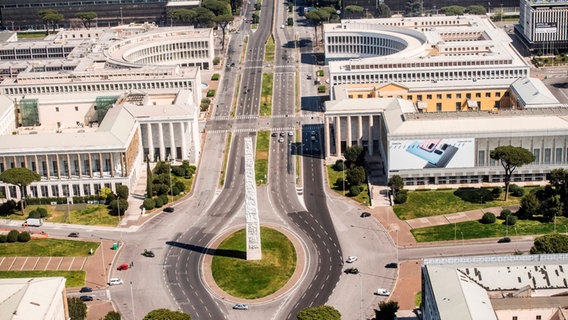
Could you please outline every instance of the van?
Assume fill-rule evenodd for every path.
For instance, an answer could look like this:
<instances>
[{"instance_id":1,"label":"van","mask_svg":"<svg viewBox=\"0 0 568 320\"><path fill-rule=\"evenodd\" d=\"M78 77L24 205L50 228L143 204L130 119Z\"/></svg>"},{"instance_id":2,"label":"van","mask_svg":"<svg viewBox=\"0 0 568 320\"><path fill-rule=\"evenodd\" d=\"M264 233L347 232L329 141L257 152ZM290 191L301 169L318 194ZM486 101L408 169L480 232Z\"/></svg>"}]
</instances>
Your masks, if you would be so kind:
<instances>
[{"instance_id":1,"label":"van","mask_svg":"<svg viewBox=\"0 0 568 320\"><path fill-rule=\"evenodd\" d=\"M382 288L380 288L376 290L375 294L381 296L389 296L390 294L391 293L387 290Z\"/></svg>"},{"instance_id":2,"label":"van","mask_svg":"<svg viewBox=\"0 0 568 320\"><path fill-rule=\"evenodd\" d=\"M119 285L123 284L123 280L119 278L111 278L109 281L109 285Z\"/></svg>"},{"instance_id":3,"label":"van","mask_svg":"<svg viewBox=\"0 0 568 320\"><path fill-rule=\"evenodd\" d=\"M30 226L31 227L38 227L42 226L43 223L42 219L36 218L30 218L26 219L22 225L22 226L26 227Z\"/></svg>"}]
</instances>

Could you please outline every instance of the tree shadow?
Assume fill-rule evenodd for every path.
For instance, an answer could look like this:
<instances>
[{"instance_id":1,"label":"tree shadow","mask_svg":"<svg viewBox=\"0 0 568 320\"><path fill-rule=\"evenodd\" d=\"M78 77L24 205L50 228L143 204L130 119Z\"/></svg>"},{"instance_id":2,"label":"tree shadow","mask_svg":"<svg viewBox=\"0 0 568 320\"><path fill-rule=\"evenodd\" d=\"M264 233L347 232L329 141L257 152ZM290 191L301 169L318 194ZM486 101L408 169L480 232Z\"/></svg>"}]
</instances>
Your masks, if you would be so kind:
<instances>
[{"instance_id":1,"label":"tree shadow","mask_svg":"<svg viewBox=\"0 0 568 320\"><path fill-rule=\"evenodd\" d=\"M478 203L482 204L491 201L495 199L492 193L491 189L485 188L458 188L453 194L466 202L474 203Z\"/></svg>"},{"instance_id":2,"label":"tree shadow","mask_svg":"<svg viewBox=\"0 0 568 320\"><path fill-rule=\"evenodd\" d=\"M246 251L235 250L217 249L208 248L200 246L173 241L167 241L166 244L172 246L205 254L215 256L220 256L241 259L246 260Z\"/></svg>"}]
</instances>

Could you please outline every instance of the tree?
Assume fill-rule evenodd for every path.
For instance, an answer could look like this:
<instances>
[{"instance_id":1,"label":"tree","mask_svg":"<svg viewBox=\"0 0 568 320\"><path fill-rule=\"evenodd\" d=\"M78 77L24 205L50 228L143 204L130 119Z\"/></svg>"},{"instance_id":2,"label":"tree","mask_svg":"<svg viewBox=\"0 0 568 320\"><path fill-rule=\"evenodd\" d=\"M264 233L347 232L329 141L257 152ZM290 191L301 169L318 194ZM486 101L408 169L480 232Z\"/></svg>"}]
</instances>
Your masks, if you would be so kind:
<instances>
[{"instance_id":1,"label":"tree","mask_svg":"<svg viewBox=\"0 0 568 320\"><path fill-rule=\"evenodd\" d=\"M568 253L568 236L563 234L550 234L538 237L535 239L533 247L531 247L530 252L532 254L541 254L564 253Z\"/></svg>"},{"instance_id":2,"label":"tree","mask_svg":"<svg viewBox=\"0 0 568 320\"><path fill-rule=\"evenodd\" d=\"M422 2L421 0L407 0L405 6L405 10L403 15L406 17L414 17L421 16L423 11Z\"/></svg>"},{"instance_id":3,"label":"tree","mask_svg":"<svg viewBox=\"0 0 568 320\"><path fill-rule=\"evenodd\" d=\"M7 236L7 242L12 243L16 242L18 240L19 232L16 230L10 230Z\"/></svg>"},{"instance_id":4,"label":"tree","mask_svg":"<svg viewBox=\"0 0 568 320\"><path fill-rule=\"evenodd\" d=\"M146 197L151 198L153 195L153 188L152 190L153 184L153 180L152 171L150 167L150 162L148 157L147 159L147 170L146 189Z\"/></svg>"},{"instance_id":5,"label":"tree","mask_svg":"<svg viewBox=\"0 0 568 320\"><path fill-rule=\"evenodd\" d=\"M345 149L344 156L349 167L353 167L355 165L362 165L364 156L363 148L358 145L354 145L356 146L348 147Z\"/></svg>"},{"instance_id":6,"label":"tree","mask_svg":"<svg viewBox=\"0 0 568 320\"><path fill-rule=\"evenodd\" d=\"M451 5L453 6L449 6L443 7L441 8L442 12L447 16L451 16L462 15L464 14L466 9L464 7L455 5Z\"/></svg>"},{"instance_id":7,"label":"tree","mask_svg":"<svg viewBox=\"0 0 568 320\"><path fill-rule=\"evenodd\" d=\"M119 312L113 311L109 311L102 320L121 320L121 316Z\"/></svg>"},{"instance_id":8,"label":"tree","mask_svg":"<svg viewBox=\"0 0 568 320\"><path fill-rule=\"evenodd\" d=\"M535 157L530 151L526 149L521 147L509 146L500 146L491 151L490 156L492 159L500 161L502 166L505 170L505 201L509 200L508 199L509 189L510 180L513 172L516 168L526 164L532 163L535 159Z\"/></svg>"},{"instance_id":9,"label":"tree","mask_svg":"<svg viewBox=\"0 0 568 320\"><path fill-rule=\"evenodd\" d=\"M392 15L390 8L386 3L382 2L381 2L378 7L377 12L378 10L378 17L381 18L390 18Z\"/></svg>"},{"instance_id":10,"label":"tree","mask_svg":"<svg viewBox=\"0 0 568 320\"><path fill-rule=\"evenodd\" d=\"M304 309L299 312L297 316L297 320L341 320L341 315L338 310L331 306L323 305L324 306L309 307Z\"/></svg>"},{"instance_id":11,"label":"tree","mask_svg":"<svg viewBox=\"0 0 568 320\"><path fill-rule=\"evenodd\" d=\"M24 231L24 232L19 233L17 239L18 242L29 242L31 239L31 237L29 233Z\"/></svg>"},{"instance_id":12,"label":"tree","mask_svg":"<svg viewBox=\"0 0 568 320\"><path fill-rule=\"evenodd\" d=\"M486 13L486 8L480 5L471 5L466 8L466 12L469 14L476 15L485 15Z\"/></svg>"},{"instance_id":13,"label":"tree","mask_svg":"<svg viewBox=\"0 0 568 320\"><path fill-rule=\"evenodd\" d=\"M399 309L399 306L397 301L383 301L379 302L379 310L375 309L376 319L385 320L392 320L396 319L396 313Z\"/></svg>"},{"instance_id":14,"label":"tree","mask_svg":"<svg viewBox=\"0 0 568 320\"><path fill-rule=\"evenodd\" d=\"M532 218L536 213L537 215L540 205L539 201L534 193L531 192L524 196L521 200L520 207L517 213L517 216L521 219L528 219Z\"/></svg>"},{"instance_id":15,"label":"tree","mask_svg":"<svg viewBox=\"0 0 568 320\"><path fill-rule=\"evenodd\" d=\"M206 27L208 28L213 26L214 18L215 18L215 14L208 9L206 8L200 7L196 7L198 8L191 9L195 14L192 20L191 21L194 25L196 27Z\"/></svg>"},{"instance_id":16,"label":"tree","mask_svg":"<svg viewBox=\"0 0 568 320\"><path fill-rule=\"evenodd\" d=\"M124 215L124 214L128 207L128 203L126 199L120 198L119 199L115 199L110 202L109 205L111 210L111 214L114 215Z\"/></svg>"},{"instance_id":17,"label":"tree","mask_svg":"<svg viewBox=\"0 0 568 320\"><path fill-rule=\"evenodd\" d=\"M359 18L363 16L364 8L360 6L354 5L349 5L345 7L345 12L346 12L348 17L357 18Z\"/></svg>"},{"instance_id":18,"label":"tree","mask_svg":"<svg viewBox=\"0 0 568 320\"><path fill-rule=\"evenodd\" d=\"M155 206L155 200L151 198L145 198L143 202L143 206L146 210L150 210L154 208Z\"/></svg>"},{"instance_id":19,"label":"tree","mask_svg":"<svg viewBox=\"0 0 568 320\"><path fill-rule=\"evenodd\" d=\"M191 316L188 314L178 311L174 311L167 309L161 308L163 309L158 309L150 311L143 319L144 320L191 320Z\"/></svg>"},{"instance_id":20,"label":"tree","mask_svg":"<svg viewBox=\"0 0 568 320\"><path fill-rule=\"evenodd\" d=\"M106 199L112 194L113 194L112 190L108 187L104 187L99 190L99 195L102 199Z\"/></svg>"},{"instance_id":21,"label":"tree","mask_svg":"<svg viewBox=\"0 0 568 320\"><path fill-rule=\"evenodd\" d=\"M216 16L226 15L230 15L231 10L230 5L230 4L224 1L216 0L203 0L201 6L203 7L210 10Z\"/></svg>"},{"instance_id":22,"label":"tree","mask_svg":"<svg viewBox=\"0 0 568 320\"><path fill-rule=\"evenodd\" d=\"M82 320L86 319L87 309L87 308L86 304L77 297L72 297L74 298L67 298L69 315L69 319L72 320Z\"/></svg>"},{"instance_id":23,"label":"tree","mask_svg":"<svg viewBox=\"0 0 568 320\"><path fill-rule=\"evenodd\" d=\"M344 171L345 169L345 162L343 160L339 159L335 162L334 166L334 170L339 171Z\"/></svg>"},{"instance_id":24,"label":"tree","mask_svg":"<svg viewBox=\"0 0 568 320\"><path fill-rule=\"evenodd\" d=\"M543 216L548 222L553 222L557 216L562 216L564 211L564 204L561 202L559 194L552 197L541 203L540 209Z\"/></svg>"},{"instance_id":25,"label":"tree","mask_svg":"<svg viewBox=\"0 0 568 320\"><path fill-rule=\"evenodd\" d=\"M45 9L37 12L37 16L43 21L45 26L46 26L46 35L50 34L49 33L49 25L50 27L50 24L55 32L55 27L57 23L64 19L64 18L63 14L60 14L57 10L51 9Z\"/></svg>"},{"instance_id":26,"label":"tree","mask_svg":"<svg viewBox=\"0 0 568 320\"><path fill-rule=\"evenodd\" d=\"M187 23L192 22L195 18L196 14L197 13L190 9L175 9L173 10L169 10L167 14L171 24L172 26L174 21L179 21Z\"/></svg>"},{"instance_id":27,"label":"tree","mask_svg":"<svg viewBox=\"0 0 568 320\"><path fill-rule=\"evenodd\" d=\"M496 219L496 215L490 212L485 212L482 217L481 222L481 223L486 224L491 224L495 223Z\"/></svg>"},{"instance_id":28,"label":"tree","mask_svg":"<svg viewBox=\"0 0 568 320\"><path fill-rule=\"evenodd\" d=\"M357 166L353 168L346 171L346 178L350 185L355 186L357 186L364 182L366 177L364 168L360 166Z\"/></svg>"},{"instance_id":29,"label":"tree","mask_svg":"<svg viewBox=\"0 0 568 320\"><path fill-rule=\"evenodd\" d=\"M95 12L90 11L88 12L77 12L75 15L75 17L81 20L85 28L88 29L90 28L92 20L96 19L97 17L97 13Z\"/></svg>"},{"instance_id":30,"label":"tree","mask_svg":"<svg viewBox=\"0 0 568 320\"><path fill-rule=\"evenodd\" d=\"M25 215L25 203L24 205L26 194L26 187L35 181L40 181L41 179L40 175L26 168L10 168L0 174L0 181L5 183L14 185L19 186L21 193L21 205L22 215L26 216Z\"/></svg>"},{"instance_id":31,"label":"tree","mask_svg":"<svg viewBox=\"0 0 568 320\"><path fill-rule=\"evenodd\" d=\"M399 191L403 189L404 187L404 181L401 176L397 175L393 175L388 181L388 186L392 189L396 191Z\"/></svg>"},{"instance_id":32,"label":"tree","mask_svg":"<svg viewBox=\"0 0 568 320\"><path fill-rule=\"evenodd\" d=\"M312 24L314 25L315 42L316 44L318 43L317 32L317 27L322 24L323 20L324 21L328 19L322 15L318 9L317 9L309 11L305 14L305 18Z\"/></svg>"},{"instance_id":33,"label":"tree","mask_svg":"<svg viewBox=\"0 0 568 320\"><path fill-rule=\"evenodd\" d=\"M118 198L127 200L129 196L129 189L127 185L120 185L116 187L116 194Z\"/></svg>"},{"instance_id":34,"label":"tree","mask_svg":"<svg viewBox=\"0 0 568 320\"><path fill-rule=\"evenodd\" d=\"M224 48L225 40L226 28L230 22L231 23L234 19L234 16L230 14L222 14L224 15L217 16L213 19L222 30L222 51Z\"/></svg>"}]
</instances>

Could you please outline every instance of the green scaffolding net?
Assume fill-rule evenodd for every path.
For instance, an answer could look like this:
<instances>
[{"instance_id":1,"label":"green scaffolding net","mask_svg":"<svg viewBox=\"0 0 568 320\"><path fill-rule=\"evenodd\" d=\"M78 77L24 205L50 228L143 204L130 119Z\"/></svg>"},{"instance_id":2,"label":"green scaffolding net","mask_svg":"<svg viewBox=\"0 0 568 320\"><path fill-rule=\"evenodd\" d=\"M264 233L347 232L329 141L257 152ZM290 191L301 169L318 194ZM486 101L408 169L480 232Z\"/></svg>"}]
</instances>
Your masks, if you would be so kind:
<instances>
[{"instance_id":1,"label":"green scaffolding net","mask_svg":"<svg viewBox=\"0 0 568 320\"><path fill-rule=\"evenodd\" d=\"M20 99L20 105L21 123L23 127L31 126L35 126L40 125L39 121L38 106L38 99Z\"/></svg>"},{"instance_id":2,"label":"green scaffolding net","mask_svg":"<svg viewBox=\"0 0 568 320\"><path fill-rule=\"evenodd\" d=\"M97 119L99 123L101 123L105 116L107 112L117 100L120 96L98 96L95 103L97 114Z\"/></svg>"}]
</instances>

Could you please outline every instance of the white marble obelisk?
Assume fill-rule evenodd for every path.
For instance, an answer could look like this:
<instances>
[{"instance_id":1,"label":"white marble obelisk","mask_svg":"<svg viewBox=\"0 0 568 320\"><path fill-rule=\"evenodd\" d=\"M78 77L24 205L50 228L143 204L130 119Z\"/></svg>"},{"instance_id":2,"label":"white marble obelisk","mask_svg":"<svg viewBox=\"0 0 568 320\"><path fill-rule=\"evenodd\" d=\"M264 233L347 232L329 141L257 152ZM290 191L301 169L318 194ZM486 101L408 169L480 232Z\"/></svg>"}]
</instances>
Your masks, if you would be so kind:
<instances>
[{"instance_id":1,"label":"white marble obelisk","mask_svg":"<svg viewBox=\"0 0 568 320\"><path fill-rule=\"evenodd\" d=\"M260 233L260 225L258 212L256 186L254 166L254 151L251 137L244 138L245 146L245 207L246 229L246 243L247 249L246 256L247 260L258 260L262 259Z\"/></svg>"}]
</instances>

